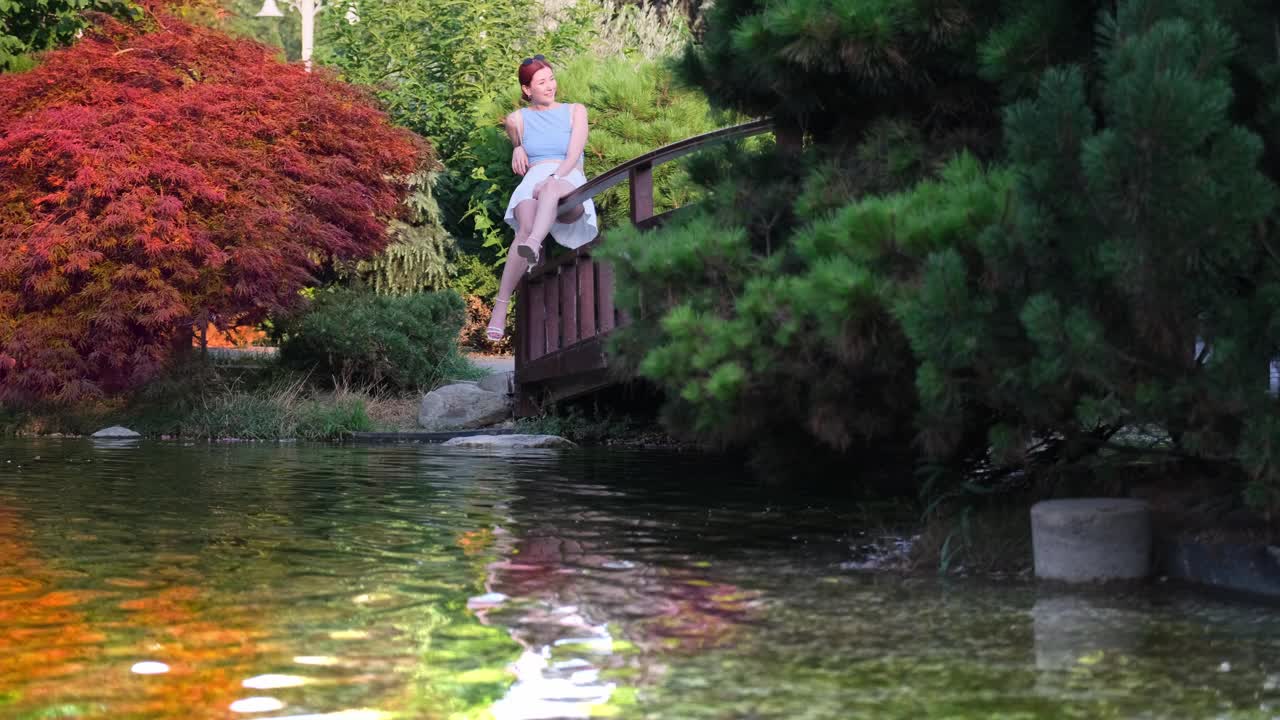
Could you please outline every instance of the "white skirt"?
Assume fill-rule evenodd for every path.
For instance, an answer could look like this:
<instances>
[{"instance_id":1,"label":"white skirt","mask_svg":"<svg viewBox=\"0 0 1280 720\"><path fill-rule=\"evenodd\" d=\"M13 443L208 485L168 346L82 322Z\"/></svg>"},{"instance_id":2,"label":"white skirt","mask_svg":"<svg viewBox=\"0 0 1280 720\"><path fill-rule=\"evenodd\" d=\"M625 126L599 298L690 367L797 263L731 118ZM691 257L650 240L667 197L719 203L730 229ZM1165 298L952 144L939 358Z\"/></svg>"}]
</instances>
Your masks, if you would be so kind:
<instances>
[{"instance_id":1,"label":"white skirt","mask_svg":"<svg viewBox=\"0 0 1280 720\"><path fill-rule=\"evenodd\" d=\"M571 249L577 248L594 239L598 232L597 218L593 200L587 199L583 204L583 214L576 220L570 223L553 222L549 233L561 245ZM559 165L554 162L545 162L530 167L519 185L511 195L504 217L506 223L519 233L519 224L514 214L515 207L521 202L533 199L534 187L553 173ZM570 174L562 179L570 183L576 188L586 183L586 177L580 169L575 168Z\"/></svg>"}]
</instances>

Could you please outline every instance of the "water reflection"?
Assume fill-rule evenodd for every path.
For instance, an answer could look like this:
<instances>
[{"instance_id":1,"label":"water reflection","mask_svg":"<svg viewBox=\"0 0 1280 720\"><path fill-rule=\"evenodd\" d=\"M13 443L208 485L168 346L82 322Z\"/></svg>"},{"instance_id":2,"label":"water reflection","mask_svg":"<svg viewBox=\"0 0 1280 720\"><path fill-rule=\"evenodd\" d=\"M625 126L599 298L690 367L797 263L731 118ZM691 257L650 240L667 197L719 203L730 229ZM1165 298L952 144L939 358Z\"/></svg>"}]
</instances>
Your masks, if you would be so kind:
<instances>
[{"instance_id":1,"label":"water reflection","mask_svg":"<svg viewBox=\"0 0 1280 720\"><path fill-rule=\"evenodd\" d=\"M676 456L578 452L492 458L428 447L216 446L143 443L127 449L66 441L0 444L0 717L173 718L569 718L605 714L628 718L1156 718L1271 718L1280 704L1280 618L1257 608L1154 589L1123 596L1062 595L1023 584L951 583L857 572L850 549L857 513L829 499L780 496L739 481L713 461Z\"/></svg>"},{"instance_id":2,"label":"water reflection","mask_svg":"<svg viewBox=\"0 0 1280 720\"><path fill-rule=\"evenodd\" d=\"M1032 609L1035 643L1035 666L1040 671L1061 671L1136 655L1139 650L1145 624L1145 616L1136 609L1115 606L1114 601L1104 596L1060 591L1056 594L1037 597Z\"/></svg>"}]
</instances>

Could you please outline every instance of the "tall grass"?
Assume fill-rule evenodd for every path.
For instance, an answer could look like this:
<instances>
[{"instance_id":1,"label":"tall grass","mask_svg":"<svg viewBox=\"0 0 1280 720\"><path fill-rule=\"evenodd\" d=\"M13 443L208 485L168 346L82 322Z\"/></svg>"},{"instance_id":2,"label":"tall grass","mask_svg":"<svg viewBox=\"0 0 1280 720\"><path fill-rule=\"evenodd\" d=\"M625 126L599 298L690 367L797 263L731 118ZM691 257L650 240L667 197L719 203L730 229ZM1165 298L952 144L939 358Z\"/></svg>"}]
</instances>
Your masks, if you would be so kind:
<instances>
[{"instance_id":1,"label":"tall grass","mask_svg":"<svg viewBox=\"0 0 1280 720\"><path fill-rule=\"evenodd\" d=\"M306 377L283 378L271 384L251 390L235 386L215 388L203 395L182 422L179 431L182 436L209 439L234 438L248 440L299 439L306 440L323 440L336 438L348 432L372 430L374 426L367 409L367 394L344 387L329 391L313 391L307 386Z\"/></svg>"}]
</instances>

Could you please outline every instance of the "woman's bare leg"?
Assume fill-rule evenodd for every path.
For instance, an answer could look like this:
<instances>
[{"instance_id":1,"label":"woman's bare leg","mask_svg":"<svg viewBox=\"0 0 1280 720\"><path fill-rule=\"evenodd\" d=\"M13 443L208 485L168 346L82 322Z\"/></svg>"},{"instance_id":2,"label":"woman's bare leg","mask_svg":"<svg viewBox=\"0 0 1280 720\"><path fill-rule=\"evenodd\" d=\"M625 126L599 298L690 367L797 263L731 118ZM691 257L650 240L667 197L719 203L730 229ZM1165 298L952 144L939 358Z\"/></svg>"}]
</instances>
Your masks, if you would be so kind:
<instances>
[{"instance_id":1,"label":"woman's bare leg","mask_svg":"<svg viewBox=\"0 0 1280 720\"><path fill-rule=\"evenodd\" d=\"M571 183L561 180L553 180L542 186L535 196L536 210L535 216L525 243L539 251L552 225L557 220L557 211L560 200L575 189Z\"/></svg>"},{"instance_id":2,"label":"woman's bare leg","mask_svg":"<svg viewBox=\"0 0 1280 720\"><path fill-rule=\"evenodd\" d=\"M522 232L533 225L536 209L534 200L527 200L518 204L513 211L519 228L509 250L500 282L500 286L488 326L490 330L505 330L506 316L510 298L520 278L528 268L528 262L517 253L517 248L524 236Z\"/></svg>"}]
</instances>

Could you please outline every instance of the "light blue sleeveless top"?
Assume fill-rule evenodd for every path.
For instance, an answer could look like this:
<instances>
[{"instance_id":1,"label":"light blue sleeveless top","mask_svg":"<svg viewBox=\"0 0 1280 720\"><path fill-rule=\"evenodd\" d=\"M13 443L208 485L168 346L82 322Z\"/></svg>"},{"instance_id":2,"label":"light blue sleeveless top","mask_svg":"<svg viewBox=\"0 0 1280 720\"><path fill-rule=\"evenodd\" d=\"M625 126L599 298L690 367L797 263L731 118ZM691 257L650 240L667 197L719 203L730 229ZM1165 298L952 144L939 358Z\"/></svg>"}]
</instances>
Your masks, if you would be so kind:
<instances>
[{"instance_id":1,"label":"light blue sleeveless top","mask_svg":"<svg viewBox=\"0 0 1280 720\"><path fill-rule=\"evenodd\" d=\"M526 152L530 165L547 160L565 160L570 140L572 120L571 107L570 103L563 103L559 106L547 111L534 111L522 107L523 135L522 144Z\"/></svg>"}]
</instances>

